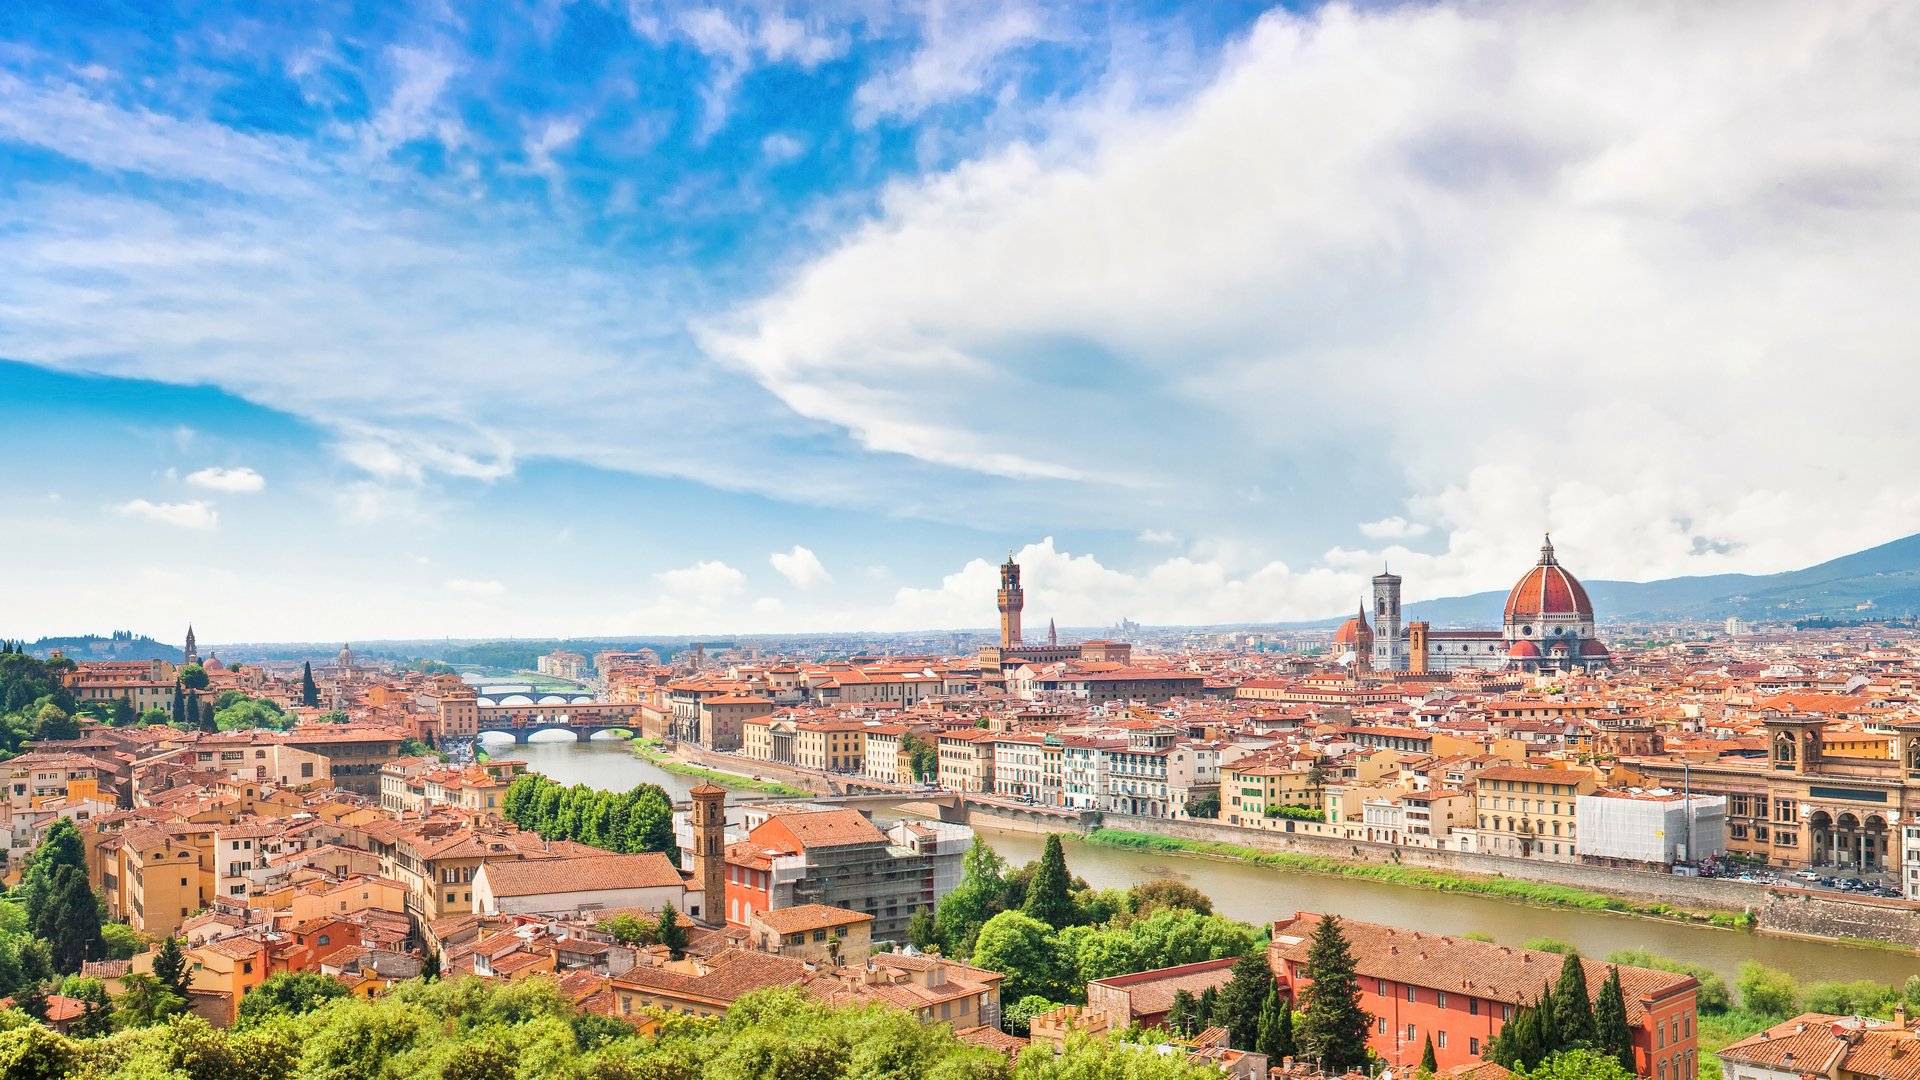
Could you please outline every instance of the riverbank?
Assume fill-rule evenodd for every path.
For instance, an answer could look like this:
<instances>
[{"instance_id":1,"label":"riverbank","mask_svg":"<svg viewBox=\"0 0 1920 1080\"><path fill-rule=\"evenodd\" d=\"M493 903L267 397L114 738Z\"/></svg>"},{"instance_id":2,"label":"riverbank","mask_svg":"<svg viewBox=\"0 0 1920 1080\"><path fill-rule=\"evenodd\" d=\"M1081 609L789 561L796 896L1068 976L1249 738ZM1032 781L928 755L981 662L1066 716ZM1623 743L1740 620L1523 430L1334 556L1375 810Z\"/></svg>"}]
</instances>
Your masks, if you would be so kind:
<instances>
[{"instance_id":1,"label":"riverbank","mask_svg":"<svg viewBox=\"0 0 1920 1080\"><path fill-rule=\"evenodd\" d=\"M689 764L669 754L661 743L653 739L634 738L627 743L633 753L658 768L678 775L703 779L733 790L743 790L775 795L795 797L812 797L813 793L803 789L772 781L756 780L750 777Z\"/></svg>"},{"instance_id":2,"label":"riverbank","mask_svg":"<svg viewBox=\"0 0 1920 1080\"><path fill-rule=\"evenodd\" d=\"M1067 835L1084 843L1136 851L1161 852L1231 860L1282 870L1367 880L1446 892L1470 893L1529 904L1574 908L1685 921L1728 929L1745 929L1754 926L1752 913L1705 909L1690 909L1659 902L1649 903L1570 886L1508 878L1472 876L1445 870L1347 861L1328 856L1267 851L1216 841L1201 841L1121 830L1100 828L1084 836Z\"/></svg>"}]
</instances>

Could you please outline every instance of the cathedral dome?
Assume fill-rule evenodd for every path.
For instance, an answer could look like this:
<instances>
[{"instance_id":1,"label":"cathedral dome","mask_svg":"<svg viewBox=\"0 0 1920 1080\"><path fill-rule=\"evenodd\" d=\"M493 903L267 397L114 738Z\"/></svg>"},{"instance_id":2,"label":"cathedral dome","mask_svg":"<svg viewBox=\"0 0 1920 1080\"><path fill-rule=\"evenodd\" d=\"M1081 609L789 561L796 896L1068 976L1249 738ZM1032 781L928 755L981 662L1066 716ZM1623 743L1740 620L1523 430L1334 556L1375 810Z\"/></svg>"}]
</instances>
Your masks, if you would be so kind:
<instances>
[{"instance_id":1,"label":"cathedral dome","mask_svg":"<svg viewBox=\"0 0 1920 1080\"><path fill-rule=\"evenodd\" d=\"M1338 630L1333 644L1350 648L1371 643L1372 637L1371 629L1365 620L1364 614L1358 614L1344 622Z\"/></svg>"},{"instance_id":2,"label":"cathedral dome","mask_svg":"<svg viewBox=\"0 0 1920 1080\"><path fill-rule=\"evenodd\" d=\"M1505 619L1508 624L1529 622L1544 618L1573 618L1588 620L1593 619L1593 608L1585 590L1580 582L1558 564L1549 538L1543 545L1539 561L1511 590L1505 606Z\"/></svg>"},{"instance_id":3,"label":"cathedral dome","mask_svg":"<svg viewBox=\"0 0 1920 1080\"><path fill-rule=\"evenodd\" d=\"M1541 656L1539 648L1530 641L1515 641L1508 652L1509 657L1515 659L1535 659Z\"/></svg>"}]
</instances>

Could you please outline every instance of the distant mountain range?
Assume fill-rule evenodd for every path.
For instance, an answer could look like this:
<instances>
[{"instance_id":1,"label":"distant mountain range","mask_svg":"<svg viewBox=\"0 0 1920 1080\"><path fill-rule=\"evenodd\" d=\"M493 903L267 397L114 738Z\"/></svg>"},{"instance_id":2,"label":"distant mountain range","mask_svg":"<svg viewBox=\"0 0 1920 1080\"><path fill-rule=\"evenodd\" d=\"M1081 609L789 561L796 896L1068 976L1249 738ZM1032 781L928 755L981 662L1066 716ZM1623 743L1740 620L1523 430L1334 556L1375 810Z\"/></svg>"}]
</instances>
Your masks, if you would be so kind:
<instances>
[{"instance_id":1,"label":"distant mountain range","mask_svg":"<svg viewBox=\"0 0 1920 1080\"><path fill-rule=\"evenodd\" d=\"M1727 574L1634 582L1582 579L1601 621L1645 621L1667 619L1786 621L1821 619L1850 622L1908 619L1920 614L1920 538L1920 533L1803 569L1767 575ZM1504 590L1406 604L1405 620L1424 620L1440 626L1496 626L1499 622L1507 594Z\"/></svg>"}]
</instances>

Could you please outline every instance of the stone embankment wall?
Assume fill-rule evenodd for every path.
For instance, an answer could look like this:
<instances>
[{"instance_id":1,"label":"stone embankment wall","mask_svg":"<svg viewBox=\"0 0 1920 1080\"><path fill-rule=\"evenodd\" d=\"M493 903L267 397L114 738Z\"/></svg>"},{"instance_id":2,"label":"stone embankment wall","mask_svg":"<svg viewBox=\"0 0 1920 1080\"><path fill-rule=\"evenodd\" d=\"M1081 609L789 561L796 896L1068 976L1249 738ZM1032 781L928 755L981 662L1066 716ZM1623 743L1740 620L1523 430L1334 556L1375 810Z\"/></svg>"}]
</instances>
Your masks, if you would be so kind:
<instances>
[{"instance_id":1,"label":"stone embankment wall","mask_svg":"<svg viewBox=\"0 0 1920 1080\"><path fill-rule=\"evenodd\" d=\"M1889 899L1845 897L1799 889L1774 887L1767 890L1764 903L1757 908L1760 925L1766 929L1823 938L1847 937L1886 942L1920 948L1920 911L1910 902Z\"/></svg>"}]
</instances>

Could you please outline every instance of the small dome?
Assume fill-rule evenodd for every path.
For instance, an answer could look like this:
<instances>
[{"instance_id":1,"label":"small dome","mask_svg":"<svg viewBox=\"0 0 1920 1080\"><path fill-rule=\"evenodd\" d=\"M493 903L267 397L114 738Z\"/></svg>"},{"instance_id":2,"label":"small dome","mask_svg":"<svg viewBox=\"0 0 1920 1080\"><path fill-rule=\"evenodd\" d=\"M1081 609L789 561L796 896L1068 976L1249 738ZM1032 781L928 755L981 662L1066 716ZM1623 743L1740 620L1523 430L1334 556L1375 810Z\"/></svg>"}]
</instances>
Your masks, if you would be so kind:
<instances>
[{"instance_id":1,"label":"small dome","mask_svg":"<svg viewBox=\"0 0 1920 1080\"><path fill-rule=\"evenodd\" d=\"M1598 639L1589 639L1582 644L1581 653L1582 657L1601 658L1608 658L1610 654L1606 647Z\"/></svg>"},{"instance_id":2,"label":"small dome","mask_svg":"<svg viewBox=\"0 0 1920 1080\"><path fill-rule=\"evenodd\" d=\"M1509 657L1515 659L1531 659L1541 657L1541 652L1536 645L1528 641L1515 641L1508 652Z\"/></svg>"}]
</instances>

